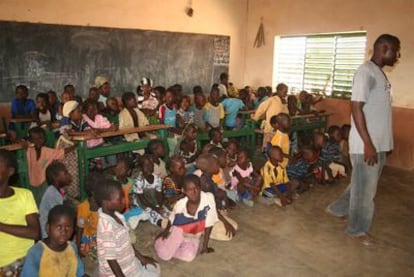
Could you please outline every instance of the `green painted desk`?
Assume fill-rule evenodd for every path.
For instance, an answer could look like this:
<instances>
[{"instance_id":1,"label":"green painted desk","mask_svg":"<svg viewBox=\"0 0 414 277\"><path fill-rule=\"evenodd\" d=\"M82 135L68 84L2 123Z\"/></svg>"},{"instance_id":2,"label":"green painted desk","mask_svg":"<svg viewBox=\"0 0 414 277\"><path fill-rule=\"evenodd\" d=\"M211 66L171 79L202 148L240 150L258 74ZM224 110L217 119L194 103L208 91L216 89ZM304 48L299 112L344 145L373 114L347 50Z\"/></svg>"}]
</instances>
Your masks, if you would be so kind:
<instances>
[{"instance_id":1,"label":"green painted desk","mask_svg":"<svg viewBox=\"0 0 414 277\"><path fill-rule=\"evenodd\" d=\"M0 146L1 146L5 145L6 135L5 133L0 133Z\"/></svg>"},{"instance_id":2,"label":"green painted desk","mask_svg":"<svg viewBox=\"0 0 414 277\"><path fill-rule=\"evenodd\" d=\"M17 139L21 139L27 136L29 128L34 119L30 118L12 118L11 120L10 118L10 123L14 123L15 125L15 132L16 130Z\"/></svg>"},{"instance_id":3,"label":"green painted desk","mask_svg":"<svg viewBox=\"0 0 414 277\"><path fill-rule=\"evenodd\" d=\"M133 151L143 149L148 145L149 139L142 139L137 141L129 142L124 141L108 145L104 145L91 148L87 148L87 140L97 138L104 138L124 135L126 134L146 132L159 131L161 139L165 139L164 132L160 132L171 127L168 125L151 125L149 126L125 129L101 133L97 136L75 136L71 139L78 142L77 152L78 150L78 159L79 181L80 201L86 198L84 190L84 178L89 172L89 165L88 160L93 158Z\"/></svg>"},{"instance_id":4,"label":"green painted desk","mask_svg":"<svg viewBox=\"0 0 414 277\"><path fill-rule=\"evenodd\" d=\"M239 137L246 138L246 144L250 146L255 145L255 137L254 122L250 120L246 120L244 127L244 128L236 130L224 130L223 134L223 138L232 138ZM205 133L199 133L197 136L197 142L199 147L201 147L203 143L204 142L209 141L209 138L208 133L204 132Z\"/></svg>"},{"instance_id":5,"label":"green painted desk","mask_svg":"<svg viewBox=\"0 0 414 277\"><path fill-rule=\"evenodd\" d=\"M322 113L318 114L314 114L293 116L292 121L291 132L303 131L312 130L321 130L325 131L327 127L327 121L328 117L332 114L324 113Z\"/></svg>"}]
</instances>

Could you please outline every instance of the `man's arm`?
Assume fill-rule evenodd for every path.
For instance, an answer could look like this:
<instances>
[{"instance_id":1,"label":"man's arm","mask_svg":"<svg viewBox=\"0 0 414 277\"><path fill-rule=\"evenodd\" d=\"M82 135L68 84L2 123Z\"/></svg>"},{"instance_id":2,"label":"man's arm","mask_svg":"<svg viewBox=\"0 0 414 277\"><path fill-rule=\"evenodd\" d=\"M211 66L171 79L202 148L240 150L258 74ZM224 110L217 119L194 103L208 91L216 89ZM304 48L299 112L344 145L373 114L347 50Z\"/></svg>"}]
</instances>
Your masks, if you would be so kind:
<instances>
[{"instance_id":1,"label":"man's arm","mask_svg":"<svg viewBox=\"0 0 414 277\"><path fill-rule=\"evenodd\" d=\"M123 277L126 275L124 275L120 266L118 262L116 261L118 260L107 260L108 263L112 271L116 277Z\"/></svg>"},{"instance_id":2,"label":"man's arm","mask_svg":"<svg viewBox=\"0 0 414 277\"><path fill-rule=\"evenodd\" d=\"M360 102L352 101L352 116L354 120L356 128L364 144L364 161L368 163L371 166L377 163L377 155L376 150L373 144L367 129L366 120L363 111L364 102Z\"/></svg>"}]
</instances>

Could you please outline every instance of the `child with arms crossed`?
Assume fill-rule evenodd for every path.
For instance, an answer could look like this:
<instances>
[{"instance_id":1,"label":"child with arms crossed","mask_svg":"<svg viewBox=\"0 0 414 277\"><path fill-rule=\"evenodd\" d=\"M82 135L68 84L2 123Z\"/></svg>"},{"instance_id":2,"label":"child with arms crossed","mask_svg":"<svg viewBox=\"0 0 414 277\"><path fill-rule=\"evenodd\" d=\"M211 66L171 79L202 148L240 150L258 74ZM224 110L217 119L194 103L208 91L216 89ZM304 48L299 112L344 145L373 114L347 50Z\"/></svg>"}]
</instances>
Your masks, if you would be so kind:
<instances>
[{"instance_id":1,"label":"child with arms crossed","mask_svg":"<svg viewBox=\"0 0 414 277\"><path fill-rule=\"evenodd\" d=\"M184 178L183 191L185 197L181 199L175 204L168 226L158 237L155 243L155 248L158 256L163 260L169 261L173 258L189 262L193 260L199 254L215 252L213 248L208 247L209 240L212 229L214 225L218 220L214 197L212 194L201 191L200 179L194 175L188 175ZM201 248L200 249L201 238L204 234Z\"/></svg>"},{"instance_id":2,"label":"child with arms crossed","mask_svg":"<svg viewBox=\"0 0 414 277\"><path fill-rule=\"evenodd\" d=\"M34 241L39 239L40 231L38 211L35 201L31 192L26 189L8 186L9 178L15 173L16 165L16 160L12 152L6 150L0 149L0 242L0 274L8 274L17 276L22 266L22 260L26 255L27 252L34 243Z\"/></svg>"}]
</instances>

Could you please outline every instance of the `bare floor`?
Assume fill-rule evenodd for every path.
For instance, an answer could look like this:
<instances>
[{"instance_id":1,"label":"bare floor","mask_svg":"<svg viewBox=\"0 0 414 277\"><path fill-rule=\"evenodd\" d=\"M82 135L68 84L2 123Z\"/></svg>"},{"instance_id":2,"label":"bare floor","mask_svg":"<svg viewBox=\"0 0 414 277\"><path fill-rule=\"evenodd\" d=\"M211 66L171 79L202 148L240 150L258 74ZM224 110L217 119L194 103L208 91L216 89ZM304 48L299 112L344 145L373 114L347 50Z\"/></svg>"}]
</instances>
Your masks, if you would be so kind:
<instances>
[{"instance_id":1,"label":"bare floor","mask_svg":"<svg viewBox=\"0 0 414 277\"><path fill-rule=\"evenodd\" d=\"M373 246L367 247L347 237L344 233L347 221L332 217L324 212L325 207L340 195L347 185L348 180L344 179L334 186L317 186L302 195L290 206L283 209L276 206L266 206L256 203L253 209L240 205L229 213L238 223L240 230L231 242L211 241L210 246L215 249L215 253L198 256L195 261L188 263L175 260L168 262L160 262L162 276L414 276L414 173L386 168L380 181L377 194L375 215L371 232L377 243ZM138 241L137 246L142 252L156 256L153 249L153 240L159 229L145 222L137 230Z\"/></svg>"}]
</instances>

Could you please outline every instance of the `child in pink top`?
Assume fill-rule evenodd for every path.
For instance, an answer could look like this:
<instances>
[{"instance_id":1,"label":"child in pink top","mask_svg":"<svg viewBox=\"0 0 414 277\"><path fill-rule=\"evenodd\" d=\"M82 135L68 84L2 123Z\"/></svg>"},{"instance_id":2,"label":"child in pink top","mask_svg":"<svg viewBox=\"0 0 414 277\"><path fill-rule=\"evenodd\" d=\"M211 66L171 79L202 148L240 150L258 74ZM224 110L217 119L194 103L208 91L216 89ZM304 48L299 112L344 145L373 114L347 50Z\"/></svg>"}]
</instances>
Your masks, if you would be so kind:
<instances>
[{"instance_id":1,"label":"child in pink top","mask_svg":"<svg viewBox=\"0 0 414 277\"><path fill-rule=\"evenodd\" d=\"M116 129L115 125L111 124L106 117L102 116L103 115L98 114L98 102L91 99L87 99L83 104L83 120L86 121L91 128L96 130L99 132L109 131L113 131ZM90 148L95 147L99 145L104 143L104 141L101 137L97 139L91 139L87 141L87 147Z\"/></svg>"},{"instance_id":2,"label":"child in pink top","mask_svg":"<svg viewBox=\"0 0 414 277\"><path fill-rule=\"evenodd\" d=\"M230 172L230 176L232 176L230 186L226 192L229 198L233 200L241 200L245 205L249 206L253 206L253 201L252 199L256 197L260 191L263 183L260 175L254 170L249 158L248 154L246 150L240 150L237 156L237 160L235 165Z\"/></svg>"},{"instance_id":3,"label":"child in pink top","mask_svg":"<svg viewBox=\"0 0 414 277\"><path fill-rule=\"evenodd\" d=\"M45 146L46 142L46 134L44 129L40 127L34 127L29 130L29 139L33 146L27 148L27 154L28 170L30 186L37 204L39 205L42 197L47 188L46 177L46 168L52 161L57 160L62 160L65 154L75 149L75 146L69 147L65 149L56 149L50 148Z\"/></svg>"}]
</instances>

